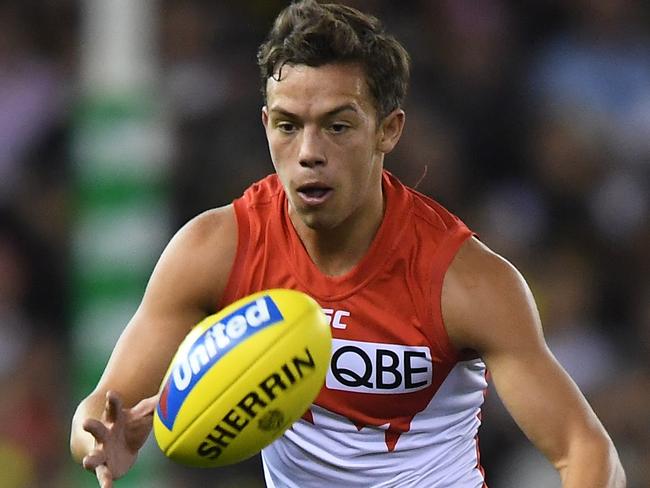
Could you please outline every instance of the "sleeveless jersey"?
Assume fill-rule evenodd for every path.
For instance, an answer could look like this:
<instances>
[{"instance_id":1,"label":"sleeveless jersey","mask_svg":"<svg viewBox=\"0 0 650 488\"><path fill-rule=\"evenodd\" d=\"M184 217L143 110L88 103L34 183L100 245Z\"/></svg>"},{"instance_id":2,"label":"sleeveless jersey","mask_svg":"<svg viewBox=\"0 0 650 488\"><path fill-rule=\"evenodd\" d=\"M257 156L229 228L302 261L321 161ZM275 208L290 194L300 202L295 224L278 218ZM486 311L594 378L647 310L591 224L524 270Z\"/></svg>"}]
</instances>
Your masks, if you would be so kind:
<instances>
[{"instance_id":1,"label":"sleeveless jersey","mask_svg":"<svg viewBox=\"0 0 650 488\"><path fill-rule=\"evenodd\" d=\"M459 247L473 233L456 217L430 199L405 186L386 171L381 178L385 197L385 216L365 257L347 274L334 277L323 275L311 260L290 220L286 196L276 174L255 183L234 204L238 226L238 245L235 260L222 301L222 306L256 291L278 287L300 290L315 298L329 318L333 337L332 358L324 386L311 408L284 435L261 452L268 487L322 488L328 486L454 488L478 488L486 486L479 459L477 435L486 383L484 363L480 359L464 360L452 347L443 324L441 309L441 292L444 275Z\"/></svg>"}]
</instances>

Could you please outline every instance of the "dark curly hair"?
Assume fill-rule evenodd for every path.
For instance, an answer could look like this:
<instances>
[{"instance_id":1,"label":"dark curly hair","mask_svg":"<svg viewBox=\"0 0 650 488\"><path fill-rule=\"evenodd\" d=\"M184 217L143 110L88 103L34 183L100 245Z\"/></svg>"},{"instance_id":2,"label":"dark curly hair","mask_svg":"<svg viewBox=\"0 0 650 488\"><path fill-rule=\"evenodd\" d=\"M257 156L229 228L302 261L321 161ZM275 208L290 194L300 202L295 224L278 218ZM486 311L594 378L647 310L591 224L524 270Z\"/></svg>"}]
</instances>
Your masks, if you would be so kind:
<instances>
[{"instance_id":1,"label":"dark curly hair","mask_svg":"<svg viewBox=\"0 0 650 488\"><path fill-rule=\"evenodd\" d=\"M410 58L403 46L392 36L386 33L381 23L376 17L362 13L348 6L337 4L320 4L315 0L302 0L287 7L278 15L266 41L260 46L257 57L262 83L262 94L266 103L266 85L269 78L279 79L282 67L286 64L293 65L303 64L314 67L337 62L359 62L365 71L368 86L373 97L379 117L383 118L395 109L401 107L408 88Z\"/></svg>"}]
</instances>

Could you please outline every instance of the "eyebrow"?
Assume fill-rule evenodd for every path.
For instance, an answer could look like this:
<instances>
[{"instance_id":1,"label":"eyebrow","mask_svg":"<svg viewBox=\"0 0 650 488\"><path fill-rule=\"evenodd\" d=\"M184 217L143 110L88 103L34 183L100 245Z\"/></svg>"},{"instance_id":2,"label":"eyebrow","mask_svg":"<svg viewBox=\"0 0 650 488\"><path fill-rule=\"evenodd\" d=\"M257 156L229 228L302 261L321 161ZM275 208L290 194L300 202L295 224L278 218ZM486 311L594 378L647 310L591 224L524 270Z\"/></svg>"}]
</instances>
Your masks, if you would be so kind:
<instances>
[{"instance_id":1,"label":"eyebrow","mask_svg":"<svg viewBox=\"0 0 650 488\"><path fill-rule=\"evenodd\" d=\"M354 105L349 103L334 108L324 114L323 118L326 118L334 116L346 111L351 111L355 113L359 112L357 107ZM280 107L275 107L269 110L270 113L276 113L283 116L290 118L300 118L297 114L291 112Z\"/></svg>"}]
</instances>

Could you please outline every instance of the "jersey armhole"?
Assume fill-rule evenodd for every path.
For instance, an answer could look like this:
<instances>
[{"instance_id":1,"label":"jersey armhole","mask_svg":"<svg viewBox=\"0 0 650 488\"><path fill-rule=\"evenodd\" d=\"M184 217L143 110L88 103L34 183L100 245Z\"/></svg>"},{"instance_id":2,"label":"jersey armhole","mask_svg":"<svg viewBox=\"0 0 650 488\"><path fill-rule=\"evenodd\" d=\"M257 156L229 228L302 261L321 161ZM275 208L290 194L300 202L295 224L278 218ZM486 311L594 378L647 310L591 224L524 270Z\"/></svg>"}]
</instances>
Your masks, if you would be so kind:
<instances>
[{"instance_id":1,"label":"jersey armhole","mask_svg":"<svg viewBox=\"0 0 650 488\"><path fill-rule=\"evenodd\" d=\"M440 339L441 345L449 360L457 361L462 359L462 352L456 349L449 337L444 321L442 310L442 294L443 284L446 273L462 244L469 238L477 235L463 224L459 222L444 239L440 244L435 256L430 277L431 288L428 303L430 303L430 317L433 317L433 322L436 334Z\"/></svg>"},{"instance_id":2,"label":"jersey armhole","mask_svg":"<svg viewBox=\"0 0 650 488\"><path fill-rule=\"evenodd\" d=\"M241 281L238 279L242 274L247 253L250 234L250 226L246 202L241 198L233 202L235 213L237 228L237 245L235 259L232 267L230 271L226 286L222 295L219 307L220 310L231 303L240 296L239 289Z\"/></svg>"}]
</instances>

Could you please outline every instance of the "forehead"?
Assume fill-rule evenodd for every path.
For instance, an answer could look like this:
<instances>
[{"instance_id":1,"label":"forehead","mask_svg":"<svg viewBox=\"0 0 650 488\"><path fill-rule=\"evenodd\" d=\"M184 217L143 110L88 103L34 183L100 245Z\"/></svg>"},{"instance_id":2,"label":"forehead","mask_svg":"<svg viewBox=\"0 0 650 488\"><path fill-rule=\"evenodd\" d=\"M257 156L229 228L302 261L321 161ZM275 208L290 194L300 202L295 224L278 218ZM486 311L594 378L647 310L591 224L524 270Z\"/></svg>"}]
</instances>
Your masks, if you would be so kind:
<instances>
[{"instance_id":1,"label":"forehead","mask_svg":"<svg viewBox=\"0 0 650 488\"><path fill-rule=\"evenodd\" d=\"M283 65L280 79L271 78L267 79L267 103L269 110L280 108L294 113L327 111L335 107L347 104L352 105L365 112L371 111L373 107L372 98L368 87L364 70L359 64L342 64L328 64L316 67L304 65Z\"/></svg>"}]
</instances>

